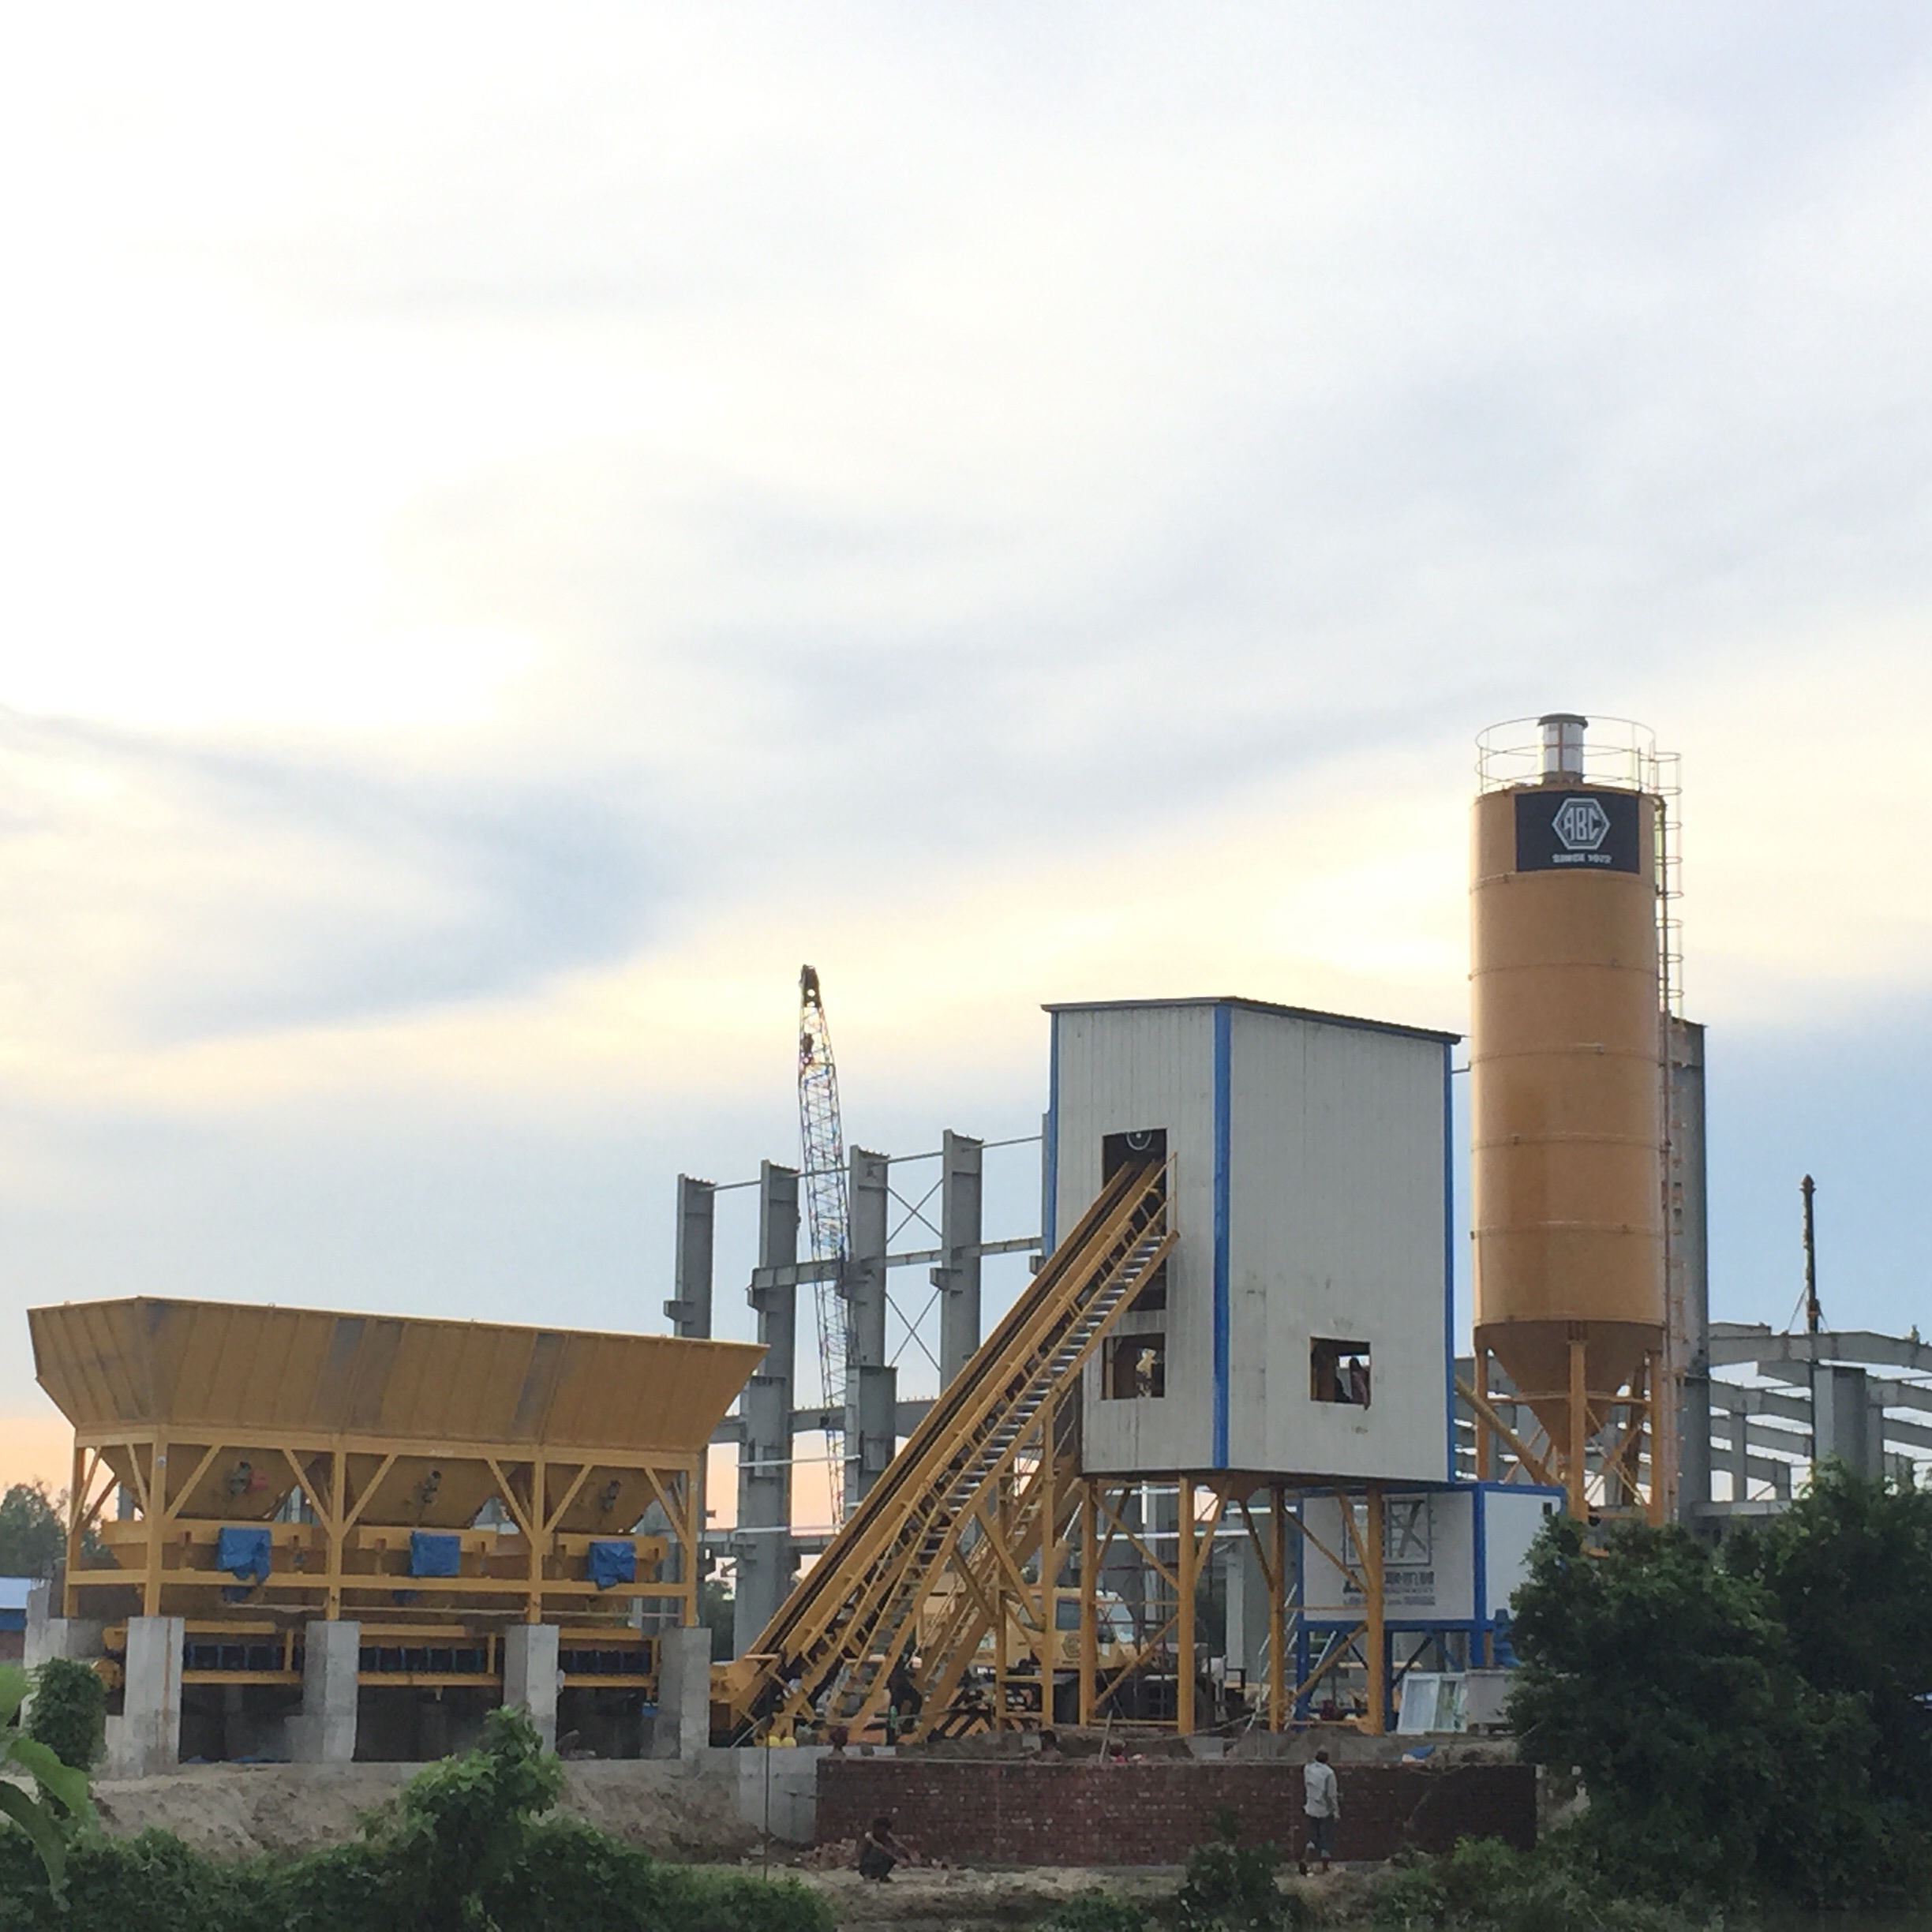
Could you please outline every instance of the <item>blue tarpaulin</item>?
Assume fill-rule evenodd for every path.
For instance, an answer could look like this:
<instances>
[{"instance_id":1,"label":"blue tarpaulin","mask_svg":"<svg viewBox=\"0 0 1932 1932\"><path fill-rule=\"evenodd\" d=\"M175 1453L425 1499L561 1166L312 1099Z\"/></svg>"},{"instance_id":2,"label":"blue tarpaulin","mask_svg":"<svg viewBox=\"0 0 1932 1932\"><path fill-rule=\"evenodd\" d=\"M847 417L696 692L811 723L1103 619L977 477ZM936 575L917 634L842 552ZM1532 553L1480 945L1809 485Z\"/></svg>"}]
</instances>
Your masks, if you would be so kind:
<instances>
[{"instance_id":1,"label":"blue tarpaulin","mask_svg":"<svg viewBox=\"0 0 1932 1932\"><path fill-rule=\"evenodd\" d=\"M266 1527L237 1528L223 1526L218 1532L216 1565L242 1582L265 1582L271 1573L272 1538L271 1531Z\"/></svg>"},{"instance_id":2,"label":"blue tarpaulin","mask_svg":"<svg viewBox=\"0 0 1932 1932\"><path fill-rule=\"evenodd\" d=\"M637 1570L635 1544L631 1541L593 1540L588 1548L588 1575L600 1589L635 1582Z\"/></svg>"},{"instance_id":3,"label":"blue tarpaulin","mask_svg":"<svg viewBox=\"0 0 1932 1932\"><path fill-rule=\"evenodd\" d=\"M413 1531L410 1537L410 1575L416 1577L454 1578L460 1574L461 1541L459 1535Z\"/></svg>"}]
</instances>

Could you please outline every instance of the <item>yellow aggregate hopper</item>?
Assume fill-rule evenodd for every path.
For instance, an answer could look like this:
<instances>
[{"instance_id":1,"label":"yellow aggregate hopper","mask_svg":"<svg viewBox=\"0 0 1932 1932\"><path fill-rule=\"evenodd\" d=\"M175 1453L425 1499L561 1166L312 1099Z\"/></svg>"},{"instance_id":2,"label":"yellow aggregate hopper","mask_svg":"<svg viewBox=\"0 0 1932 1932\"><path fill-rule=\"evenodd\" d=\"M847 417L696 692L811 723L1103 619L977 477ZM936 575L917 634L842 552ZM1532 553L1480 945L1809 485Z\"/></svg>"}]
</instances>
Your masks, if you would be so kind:
<instances>
[{"instance_id":1,"label":"yellow aggregate hopper","mask_svg":"<svg viewBox=\"0 0 1932 1932\"><path fill-rule=\"evenodd\" d=\"M695 1622L702 1461L710 1438L762 1355L746 1344L136 1297L29 1310L38 1377L77 1432L66 1609L69 1615L180 1614L197 1619L461 1616L471 1627L507 1621L623 1622L638 1598L669 1600L685 1623ZM90 1540L103 1545L108 1562L83 1555Z\"/></svg>"}]
</instances>

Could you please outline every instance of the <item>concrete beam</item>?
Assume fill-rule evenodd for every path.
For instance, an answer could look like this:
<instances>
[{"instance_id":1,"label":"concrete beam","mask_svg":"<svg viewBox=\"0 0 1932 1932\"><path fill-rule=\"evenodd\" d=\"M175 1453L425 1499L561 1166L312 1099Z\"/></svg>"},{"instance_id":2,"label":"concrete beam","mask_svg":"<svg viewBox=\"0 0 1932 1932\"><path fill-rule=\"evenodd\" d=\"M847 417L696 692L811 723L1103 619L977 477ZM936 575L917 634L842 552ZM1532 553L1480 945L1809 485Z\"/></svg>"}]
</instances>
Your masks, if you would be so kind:
<instances>
[{"instance_id":1,"label":"concrete beam","mask_svg":"<svg viewBox=\"0 0 1932 1932\"><path fill-rule=\"evenodd\" d=\"M1826 1331L1816 1335L1773 1333L1769 1327L1755 1324L1713 1324L1709 1350L1713 1366L1753 1364L1766 1376L1777 1376L1781 1370L1796 1365L1833 1362L1894 1366L1932 1376L1932 1347L1911 1338L1889 1337L1864 1331Z\"/></svg>"}]
</instances>

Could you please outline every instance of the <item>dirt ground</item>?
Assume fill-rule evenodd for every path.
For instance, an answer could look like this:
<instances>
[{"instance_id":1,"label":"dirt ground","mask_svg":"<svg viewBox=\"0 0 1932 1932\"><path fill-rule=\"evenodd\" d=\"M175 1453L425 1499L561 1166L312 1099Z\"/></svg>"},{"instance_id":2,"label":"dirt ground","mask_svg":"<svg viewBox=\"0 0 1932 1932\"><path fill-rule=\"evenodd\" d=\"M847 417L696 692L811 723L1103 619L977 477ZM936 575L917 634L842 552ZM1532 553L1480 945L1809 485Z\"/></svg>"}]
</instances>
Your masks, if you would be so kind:
<instances>
[{"instance_id":1,"label":"dirt ground","mask_svg":"<svg viewBox=\"0 0 1932 1932\"><path fill-rule=\"evenodd\" d=\"M1171 1899L1183 1876L1179 1868L1033 1868L1003 1870L902 1869L882 1885L863 1881L854 1871L797 1871L789 1874L827 1899L841 1932L864 1932L887 1925L920 1932L995 1932L1035 1925L1067 1896L1099 1887L1150 1904ZM1357 1902L1366 1883L1361 1874L1338 1870L1327 1877L1286 1881L1320 1900L1338 1915Z\"/></svg>"},{"instance_id":2,"label":"dirt ground","mask_svg":"<svg viewBox=\"0 0 1932 1932\"><path fill-rule=\"evenodd\" d=\"M227 1858L264 1852L297 1855L354 1837L361 1814L390 1799L420 1766L359 1763L343 1766L192 1765L163 1778L97 1781L95 1801L109 1832L130 1836L151 1826L171 1831L196 1848ZM562 1808L656 1855L693 1862L735 1862L754 1848L758 1836L739 1818L734 1783L721 1776L687 1777L676 1765L629 1762L571 1763Z\"/></svg>"}]
</instances>

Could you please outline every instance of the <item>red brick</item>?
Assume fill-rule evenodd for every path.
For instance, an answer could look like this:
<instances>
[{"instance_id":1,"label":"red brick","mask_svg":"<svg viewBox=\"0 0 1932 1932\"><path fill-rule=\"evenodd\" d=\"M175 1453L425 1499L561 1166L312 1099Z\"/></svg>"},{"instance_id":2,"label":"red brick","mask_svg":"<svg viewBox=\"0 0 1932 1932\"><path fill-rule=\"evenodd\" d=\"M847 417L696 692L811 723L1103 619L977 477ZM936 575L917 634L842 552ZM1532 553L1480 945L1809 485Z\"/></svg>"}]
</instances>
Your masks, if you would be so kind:
<instances>
[{"instance_id":1,"label":"red brick","mask_svg":"<svg viewBox=\"0 0 1932 1932\"><path fill-rule=\"evenodd\" d=\"M1192 1846L1215 1837L1216 1814L1233 1812L1245 1844L1273 1843L1291 1856L1305 1833L1300 1766L1275 1763L1202 1763L1161 1760L1111 1768L1096 1761L1046 1763L911 1758L823 1758L818 1767L817 1831L819 1843L853 1839L873 1818L886 1813L922 1852L957 1863L1031 1865L1159 1865L1182 1863ZM1404 1848L1444 1852L1461 1836L1496 1837L1524 1849L1535 1840L1534 1769L1522 1765L1467 1765L1439 1769L1397 1765L1338 1766L1343 1800L1336 1850L1341 1859L1384 1859Z\"/></svg>"}]
</instances>

